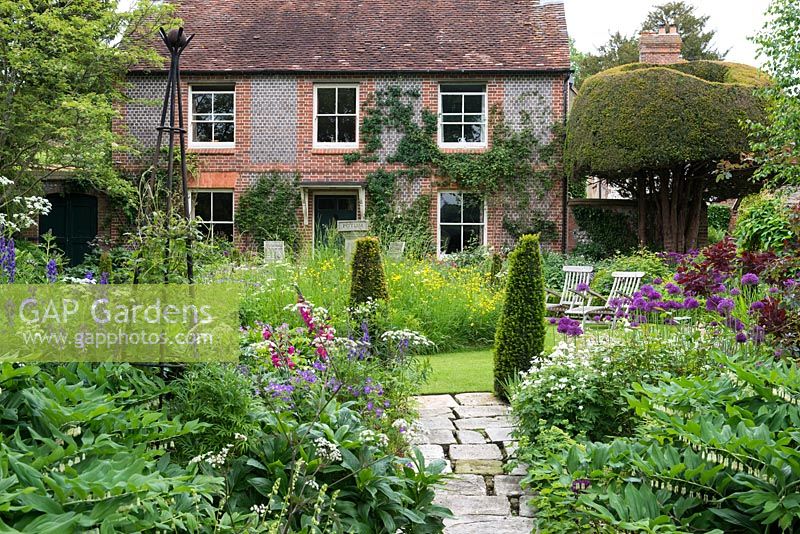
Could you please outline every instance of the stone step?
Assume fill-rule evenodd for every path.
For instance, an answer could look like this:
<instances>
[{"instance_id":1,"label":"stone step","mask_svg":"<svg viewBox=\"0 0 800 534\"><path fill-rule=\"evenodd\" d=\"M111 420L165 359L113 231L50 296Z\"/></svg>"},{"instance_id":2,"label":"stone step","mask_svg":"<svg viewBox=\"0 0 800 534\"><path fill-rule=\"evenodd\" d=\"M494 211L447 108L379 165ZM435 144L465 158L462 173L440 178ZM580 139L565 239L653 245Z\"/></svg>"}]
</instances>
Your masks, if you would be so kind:
<instances>
[{"instance_id":1,"label":"stone step","mask_svg":"<svg viewBox=\"0 0 800 534\"><path fill-rule=\"evenodd\" d=\"M455 395L455 399L460 405L465 406L494 405L501 405L505 404L502 400L498 399L493 393L462 393Z\"/></svg>"},{"instance_id":2,"label":"stone step","mask_svg":"<svg viewBox=\"0 0 800 534\"><path fill-rule=\"evenodd\" d=\"M448 493L456 495L479 496L487 496L486 482L483 476L475 474L458 474L449 479L442 485L437 487L436 493Z\"/></svg>"},{"instance_id":3,"label":"stone step","mask_svg":"<svg viewBox=\"0 0 800 534\"><path fill-rule=\"evenodd\" d=\"M507 498L499 496L485 496L460 495L444 492L436 495L434 502L451 510L456 517L467 515L496 516L506 516L511 514L510 504Z\"/></svg>"},{"instance_id":4,"label":"stone step","mask_svg":"<svg viewBox=\"0 0 800 534\"><path fill-rule=\"evenodd\" d=\"M508 415L510 409L506 406L500 405L495 405L491 406L462 406L454 408L453 410L458 417L462 419L472 418L504 416Z\"/></svg>"},{"instance_id":5,"label":"stone step","mask_svg":"<svg viewBox=\"0 0 800 534\"><path fill-rule=\"evenodd\" d=\"M500 416L498 417L483 417L460 419L456 419L454 422L457 428L461 430L489 429L490 428L503 428L514 427L510 417L506 416Z\"/></svg>"},{"instance_id":6,"label":"stone step","mask_svg":"<svg viewBox=\"0 0 800 534\"><path fill-rule=\"evenodd\" d=\"M444 534L526 534L531 532L534 528L534 523L533 519L524 517L503 517L480 515L468 515L452 519L445 520Z\"/></svg>"}]
</instances>

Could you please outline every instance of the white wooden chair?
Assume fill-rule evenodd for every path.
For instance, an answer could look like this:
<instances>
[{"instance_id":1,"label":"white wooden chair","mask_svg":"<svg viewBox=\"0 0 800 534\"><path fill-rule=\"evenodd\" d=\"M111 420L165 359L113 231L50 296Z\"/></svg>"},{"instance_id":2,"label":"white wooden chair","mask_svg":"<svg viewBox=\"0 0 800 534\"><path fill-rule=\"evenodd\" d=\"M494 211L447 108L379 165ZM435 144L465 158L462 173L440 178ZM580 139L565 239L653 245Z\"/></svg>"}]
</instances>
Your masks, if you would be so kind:
<instances>
[{"instance_id":1,"label":"white wooden chair","mask_svg":"<svg viewBox=\"0 0 800 534\"><path fill-rule=\"evenodd\" d=\"M576 287L582 283L589 284L593 276L593 266L564 266L564 283L560 293L554 290L546 289L548 297L558 298L559 302L546 303L546 308L549 313L562 313L568 309L582 305L584 299L582 295L575 292Z\"/></svg>"},{"instance_id":2,"label":"white wooden chair","mask_svg":"<svg viewBox=\"0 0 800 534\"><path fill-rule=\"evenodd\" d=\"M642 272L612 272L613 281L611 290L607 298L591 289L579 294L581 300L580 305L574 306L565 311L566 315L579 316L583 319L581 324L585 325L587 316L592 315L613 315L612 327L616 325L618 310L626 311L634 294L639 288L646 273ZM592 305L595 298L605 302L601 305Z\"/></svg>"}]
</instances>

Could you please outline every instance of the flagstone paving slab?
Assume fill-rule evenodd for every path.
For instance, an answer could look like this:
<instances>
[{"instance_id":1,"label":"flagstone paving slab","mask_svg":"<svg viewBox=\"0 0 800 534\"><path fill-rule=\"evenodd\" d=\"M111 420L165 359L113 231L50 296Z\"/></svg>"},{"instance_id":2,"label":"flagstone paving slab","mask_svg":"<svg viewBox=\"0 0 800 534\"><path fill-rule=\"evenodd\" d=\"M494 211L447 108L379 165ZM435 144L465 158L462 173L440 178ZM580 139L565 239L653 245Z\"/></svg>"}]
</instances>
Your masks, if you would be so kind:
<instances>
[{"instance_id":1,"label":"flagstone paving slab","mask_svg":"<svg viewBox=\"0 0 800 534\"><path fill-rule=\"evenodd\" d=\"M445 520L445 534L519 534L532 532L534 525L534 509L527 504L529 496L523 494L520 484L527 467L521 464L512 470L507 463L512 461L517 445L512 435L514 425L507 405L489 393L463 393L455 395L438 395L418 397L420 424L424 430L424 443L419 449L428 462L445 460L446 464L445 472L457 473L436 487L436 502L452 510L455 518Z\"/></svg>"},{"instance_id":2,"label":"flagstone paving slab","mask_svg":"<svg viewBox=\"0 0 800 534\"><path fill-rule=\"evenodd\" d=\"M486 428L485 430L490 442L504 442L511 441L513 438L512 433L514 428L508 427L494 427L490 428Z\"/></svg>"},{"instance_id":3,"label":"flagstone paving slab","mask_svg":"<svg viewBox=\"0 0 800 534\"><path fill-rule=\"evenodd\" d=\"M521 480L525 477L522 476L510 475L498 475L494 477L494 491L496 495L515 496L519 496L523 494L523 491L520 485Z\"/></svg>"},{"instance_id":4,"label":"flagstone paving slab","mask_svg":"<svg viewBox=\"0 0 800 534\"><path fill-rule=\"evenodd\" d=\"M472 515L480 515L507 516L511 514L511 510L509 500L503 496L492 496L458 495L446 492L437 494L435 500L436 504L448 507L452 511L455 516Z\"/></svg>"},{"instance_id":5,"label":"flagstone paving slab","mask_svg":"<svg viewBox=\"0 0 800 534\"><path fill-rule=\"evenodd\" d=\"M442 416L420 419L420 423L423 428L430 431L440 429L453 430L454 428L452 420L446 417Z\"/></svg>"},{"instance_id":6,"label":"flagstone paving slab","mask_svg":"<svg viewBox=\"0 0 800 534\"><path fill-rule=\"evenodd\" d=\"M470 430L458 430L457 433L458 441L463 444L483 444L487 442L486 438L480 433L476 431Z\"/></svg>"},{"instance_id":7,"label":"flagstone paving slab","mask_svg":"<svg viewBox=\"0 0 800 534\"><path fill-rule=\"evenodd\" d=\"M454 475L453 478L449 479L437 489L437 493L452 493L456 495L477 495L482 496L487 495L487 488L485 479L482 475L472 474L461 474L459 475Z\"/></svg>"},{"instance_id":8,"label":"flagstone paving slab","mask_svg":"<svg viewBox=\"0 0 800 534\"><path fill-rule=\"evenodd\" d=\"M432 444L443 445L447 445L456 443L456 439L452 431L448 429L434 429L429 431L427 438L428 443Z\"/></svg>"},{"instance_id":9,"label":"flagstone paving slab","mask_svg":"<svg viewBox=\"0 0 800 534\"><path fill-rule=\"evenodd\" d=\"M462 419L471 418L494 417L508 415L509 411L508 407L499 405L495 405L491 406L465 406L454 408L453 410L458 417Z\"/></svg>"},{"instance_id":10,"label":"flagstone paving slab","mask_svg":"<svg viewBox=\"0 0 800 534\"><path fill-rule=\"evenodd\" d=\"M502 460L502 453L499 447L494 444L457 444L450 446L449 452L450 458L455 461L462 460Z\"/></svg>"},{"instance_id":11,"label":"flagstone paving slab","mask_svg":"<svg viewBox=\"0 0 800 534\"><path fill-rule=\"evenodd\" d=\"M456 419L454 422L458 429L471 429L506 428L512 426L512 420L507 416L500 416L498 417L482 417L472 418Z\"/></svg>"},{"instance_id":12,"label":"flagstone paving slab","mask_svg":"<svg viewBox=\"0 0 800 534\"><path fill-rule=\"evenodd\" d=\"M526 534L531 532L534 527L533 519L522 517L508 516L501 518L494 516L484 516L471 515L467 516L463 516L455 520L445 520L444 534Z\"/></svg>"},{"instance_id":13,"label":"flagstone paving slab","mask_svg":"<svg viewBox=\"0 0 800 534\"><path fill-rule=\"evenodd\" d=\"M463 393L455 395L455 398L458 403L463 406L477 406L500 405L504 405L503 401L494 396L492 393Z\"/></svg>"}]
</instances>

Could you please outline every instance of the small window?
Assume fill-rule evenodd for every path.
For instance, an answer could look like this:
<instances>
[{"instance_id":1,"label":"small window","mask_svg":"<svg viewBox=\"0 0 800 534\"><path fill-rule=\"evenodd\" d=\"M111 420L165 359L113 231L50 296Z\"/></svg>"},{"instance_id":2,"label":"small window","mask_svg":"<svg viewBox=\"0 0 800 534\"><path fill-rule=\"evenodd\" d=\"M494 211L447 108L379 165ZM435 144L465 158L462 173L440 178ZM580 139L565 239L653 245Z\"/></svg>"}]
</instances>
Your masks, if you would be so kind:
<instances>
[{"instance_id":1,"label":"small window","mask_svg":"<svg viewBox=\"0 0 800 534\"><path fill-rule=\"evenodd\" d=\"M486 146L487 136L487 96L485 84L440 84L439 142L442 147L475 147Z\"/></svg>"},{"instance_id":2,"label":"small window","mask_svg":"<svg viewBox=\"0 0 800 534\"><path fill-rule=\"evenodd\" d=\"M441 192L439 196L439 255L458 253L485 244L485 213L483 200L476 194L456 192Z\"/></svg>"},{"instance_id":3,"label":"small window","mask_svg":"<svg viewBox=\"0 0 800 534\"><path fill-rule=\"evenodd\" d=\"M314 145L319 147L358 148L358 85L343 85L339 86L325 85L317 85L314 90Z\"/></svg>"},{"instance_id":4,"label":"small window","mask_svg":"<svg viewBox=\"0 0 800 534\"><path fill-rule=\"evenodd\" d=\"M234 216L233 191L216 191L198 190L192 192L193 216L202 220L202 226L210 239L220 238L232 241L233 237Z\"/></svg>"},{"instance_id":5,"label":"small window","mask_svg":"<svg viewBox=\"0 0 800 534\"><path fill-rule=\"evenodd\" d=\"M231 86L191 86L190 91L191 123L189 140L192 147L231 147L235 145L235 89Z\"/></svg>"}]
</instances>

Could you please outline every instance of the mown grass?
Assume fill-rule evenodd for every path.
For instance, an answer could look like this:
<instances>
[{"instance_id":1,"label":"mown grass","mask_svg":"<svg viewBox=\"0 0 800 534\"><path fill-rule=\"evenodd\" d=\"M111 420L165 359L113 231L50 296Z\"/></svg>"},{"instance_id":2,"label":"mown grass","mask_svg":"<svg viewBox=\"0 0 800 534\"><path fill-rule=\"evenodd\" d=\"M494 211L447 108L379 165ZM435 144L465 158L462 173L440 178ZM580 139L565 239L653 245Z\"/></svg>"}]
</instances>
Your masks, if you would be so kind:
<instances>
[{"instance_id":1,"label":"mown grass","mask_svg":"<svg viewBox=\"0 0 800 534\"><path fill-rule=\"evenodd\" d=\"M431 364L431 373L426 384L422 385L420 389L420 394L432 394L493 391L493 349L489 347L484 349L465 352L456 352L432 355L428 357ZM547 328L547 337L545 343L546 351L554 345L556 336L554 328Z\"/></svg>"}]
</instances>

